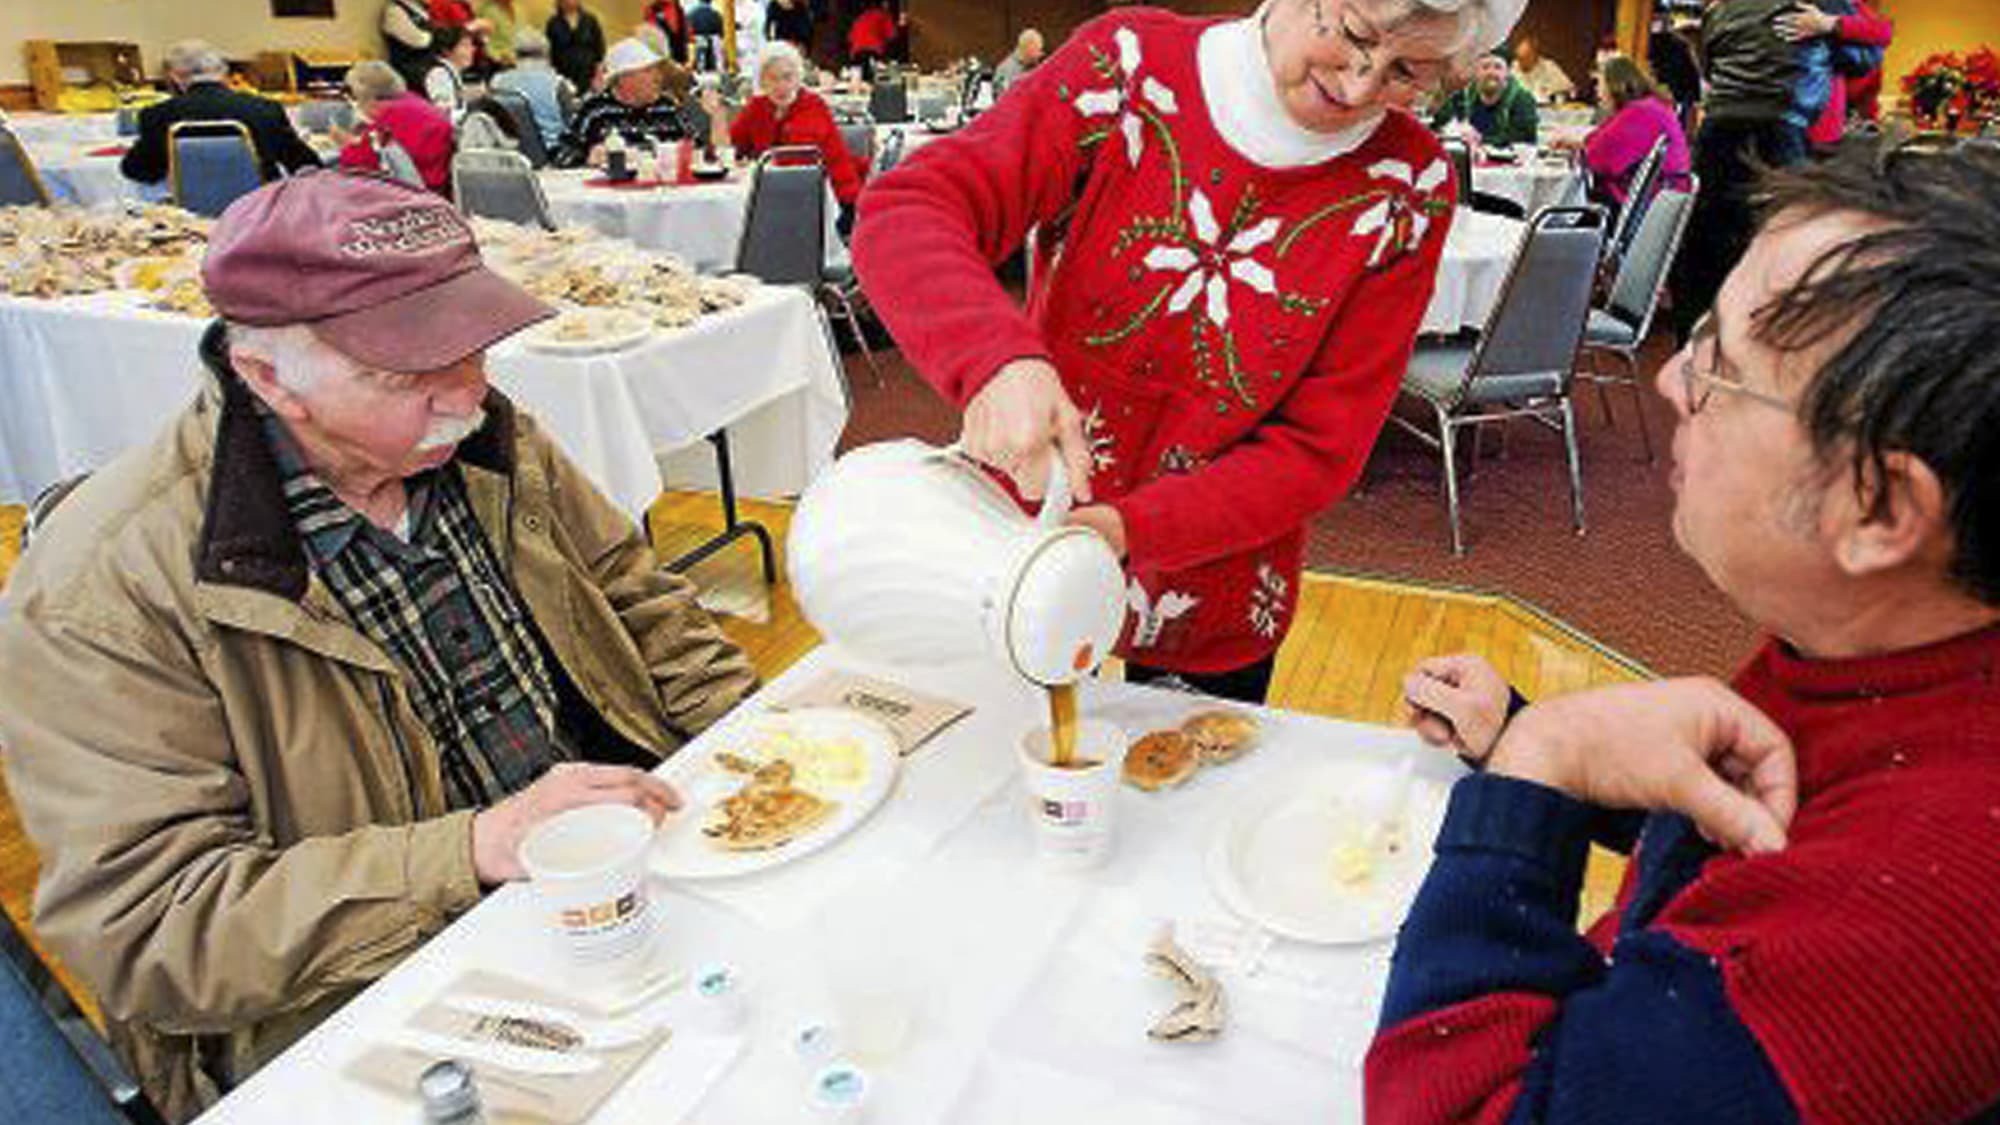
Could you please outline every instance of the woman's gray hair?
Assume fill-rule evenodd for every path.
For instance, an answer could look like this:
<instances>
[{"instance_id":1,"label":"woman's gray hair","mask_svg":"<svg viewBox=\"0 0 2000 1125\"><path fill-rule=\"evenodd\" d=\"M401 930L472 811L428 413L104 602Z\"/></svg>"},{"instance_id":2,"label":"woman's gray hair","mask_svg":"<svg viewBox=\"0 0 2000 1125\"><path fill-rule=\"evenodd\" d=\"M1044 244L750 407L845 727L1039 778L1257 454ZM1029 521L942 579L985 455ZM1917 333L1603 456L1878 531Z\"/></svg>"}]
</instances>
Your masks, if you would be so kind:
<instances>
[{"instance_id":1,"label":"woman's gray hair","mask_svg":"<svg viewBox=\"0 0 2000 1125\"><path fill-rule=\"evenodd\" d=\"M407 91L406 83L393 67L381 60L365 60L350 67L345 80L350 93L358 101L376 103L399 96Z\"/></svg>"},{"instance_id":2,"label":"woman's gray hair","mask_svg":"<svg viewBox=\"0 0 2000 1125\"><path fill-rule=\"evenodd\" d=\"M758 58L757 76L760 81L771 71L782 67L789 70L795 75L803 77L805 65L803 57L793 44L783 41L774 41L764 47Z\"/></svg>"},{"instance_id":3,"label":"woman's gray hair","mask_svg":"<svg viewBox=\"0 0 2000 1125\"><path fill-rule=\"evenodd\" d=\"M334 348L322 341L305 325L256 326L230 321L226 323L227 344L232 356L239 354L271 366L280 386L295 393L303 392L329 375L352 373L359 366Z\"/></svg>"},{"instance_id":4,"label":"woman's gray hair","mask_svg":"<svg viewBox=\"0 0 2000 1125\"><path fill-rule=\"evenodd\" d=\"M1525 8L1525 0L1411 0L1412 14L1423 13L1459 18L1465 38L1460 51L1460 61L1468 62L1480 53L1494 48L1506 42Z\"/></svg>"}]
</instances>

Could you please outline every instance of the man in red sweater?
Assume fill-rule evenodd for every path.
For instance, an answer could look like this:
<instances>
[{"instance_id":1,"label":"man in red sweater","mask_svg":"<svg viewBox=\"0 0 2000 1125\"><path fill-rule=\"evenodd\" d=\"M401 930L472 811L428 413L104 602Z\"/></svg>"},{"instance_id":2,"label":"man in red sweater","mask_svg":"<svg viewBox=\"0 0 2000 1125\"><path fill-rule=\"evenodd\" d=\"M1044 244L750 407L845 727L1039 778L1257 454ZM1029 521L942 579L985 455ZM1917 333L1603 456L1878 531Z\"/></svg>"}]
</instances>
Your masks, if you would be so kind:
<instances>
[{"instance_id":1,"label":"man in red sweater","mask_svg":"<svg viewBox=\"0 0 2000 1125\"><path fill-rule=\"evenodd\" d=\"M2000 613L2000 237L1989 202L2000 193L2000 150L1910 151L1855 139L1828 161L1771 179L1769 218L1688 346L1661 369L1658 390L1676 406L1674 534L1731 600L1774 634L1733 681L1675 680L1578 693L1522 708L1490 666L1468 655L1424 662L1405 684L1421 729L1482 767L1455 787L1431 871L1401 934L1366 1077L1372 1122L1958 1122L2000 1111ZM1590 843L1629 848L1637 842L1617 908L1584 936L1573 928Z\"/></svg>"}]
</instances>

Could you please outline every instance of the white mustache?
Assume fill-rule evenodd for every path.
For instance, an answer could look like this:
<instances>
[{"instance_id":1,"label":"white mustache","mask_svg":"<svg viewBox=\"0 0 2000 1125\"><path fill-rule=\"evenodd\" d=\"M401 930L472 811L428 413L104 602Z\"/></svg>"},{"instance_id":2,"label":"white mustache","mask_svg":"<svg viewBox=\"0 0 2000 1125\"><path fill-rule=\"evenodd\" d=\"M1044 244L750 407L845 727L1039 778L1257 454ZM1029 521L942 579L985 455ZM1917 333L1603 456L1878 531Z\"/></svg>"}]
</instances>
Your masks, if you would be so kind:
<instances>
[{"instance_id":1,"label":"white mustache","mask_svg":"<svg viewBox=\"0 0 2000 1125\"><path fill-rule=\"evenodd\" d=\"M486 419L486 414L482 407L476 407L471 414L463 416L446 416L433 420L418 447L419 451L428 452L457 445L471 436L482 427Z\"/></svg>"}]
</instances>

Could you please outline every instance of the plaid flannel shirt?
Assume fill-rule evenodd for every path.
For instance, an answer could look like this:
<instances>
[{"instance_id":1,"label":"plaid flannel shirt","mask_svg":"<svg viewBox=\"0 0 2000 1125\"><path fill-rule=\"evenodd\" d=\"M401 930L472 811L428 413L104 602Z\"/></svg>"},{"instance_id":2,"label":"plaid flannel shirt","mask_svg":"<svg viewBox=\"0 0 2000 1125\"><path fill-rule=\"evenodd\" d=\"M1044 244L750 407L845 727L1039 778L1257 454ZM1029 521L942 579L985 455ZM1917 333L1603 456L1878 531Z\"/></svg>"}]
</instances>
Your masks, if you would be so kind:
<instances>
[{"instance_id":1,"label":"plaid flannel shirt","mask_svg":"<svg viewBox=\"0 0 2000 1125\"><path fill-rule=\"evenodd\" d=\"M559 728L557 692L528 614L476 519L455 464L407 480L406 539L376 526L339 499L306 465L296 444L275 416L264 417L291 516L315 569L364 635L381 646L402 670L412 703L438 747L445 795L451 809L486 807L527 786L555 763L581 757Z\"/></svg>"}]
</instances>

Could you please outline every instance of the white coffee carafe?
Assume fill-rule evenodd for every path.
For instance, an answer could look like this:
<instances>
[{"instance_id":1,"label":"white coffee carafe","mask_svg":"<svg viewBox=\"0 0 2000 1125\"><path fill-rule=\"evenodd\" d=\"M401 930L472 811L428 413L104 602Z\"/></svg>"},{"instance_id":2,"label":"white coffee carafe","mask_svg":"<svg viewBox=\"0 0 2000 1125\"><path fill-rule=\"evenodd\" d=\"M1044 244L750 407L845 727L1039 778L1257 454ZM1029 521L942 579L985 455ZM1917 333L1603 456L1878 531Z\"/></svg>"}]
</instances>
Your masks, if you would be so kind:
<instances>
[{"instance_id":1,"label":"white coffee carafe","mask_svg":"<svg viewBox=\"0 0 2000 1125\"><path fill-rule=\"evenodd\" d=\"M798 503L788 534L788 569L802 613L823 635L862 654L891 663L943 663L989 653L1037 685L1072 683L1110 655L1123 626L1125 608L1123 571L1107 540L1092 530L1064 524L1072 497L1060 457L1051 457L1051 484L1039 516L1030 518L985 471L958 450L906 440L861 447L843 456L811 485Z\"/></svg>"}]
</instances>

